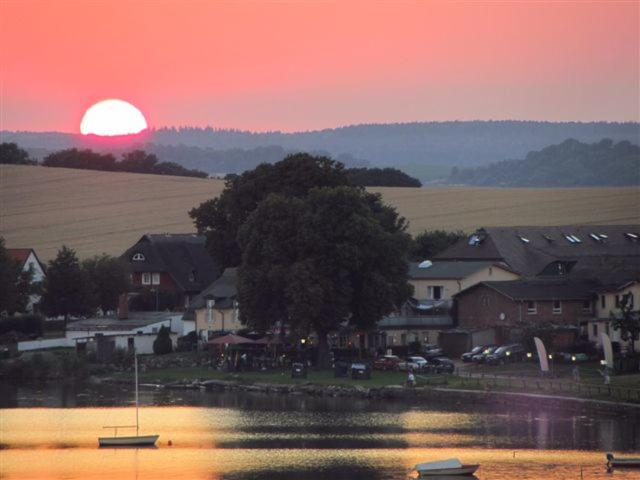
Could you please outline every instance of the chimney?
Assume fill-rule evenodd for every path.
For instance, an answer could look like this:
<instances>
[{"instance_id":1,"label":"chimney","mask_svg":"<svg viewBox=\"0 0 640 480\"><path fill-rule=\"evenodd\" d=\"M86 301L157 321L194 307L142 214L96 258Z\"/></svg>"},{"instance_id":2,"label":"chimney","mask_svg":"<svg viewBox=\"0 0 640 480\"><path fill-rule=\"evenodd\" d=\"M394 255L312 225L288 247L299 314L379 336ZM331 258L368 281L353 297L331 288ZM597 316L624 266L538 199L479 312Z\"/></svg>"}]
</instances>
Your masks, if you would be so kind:
<instances>
[{"instance_id":1,"label":"chimney","mask_svg":"<svg viewBox=\"0 0 640 480\"><path fill-rule=\"evenodd\" d=\"M118 301L117 316L118 320L126 320L128 317L128 297L127 293L119 294Z\"/></svg>"}]
</instances>

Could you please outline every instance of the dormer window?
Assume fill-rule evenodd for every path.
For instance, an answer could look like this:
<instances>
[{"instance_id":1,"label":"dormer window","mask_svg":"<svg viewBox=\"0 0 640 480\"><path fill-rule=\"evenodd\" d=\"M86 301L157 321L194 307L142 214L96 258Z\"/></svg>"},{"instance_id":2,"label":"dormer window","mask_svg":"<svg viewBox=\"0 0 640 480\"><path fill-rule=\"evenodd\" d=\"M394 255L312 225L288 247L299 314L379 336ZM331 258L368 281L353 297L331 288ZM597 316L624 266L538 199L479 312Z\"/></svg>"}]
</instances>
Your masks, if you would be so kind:
<instances>
[{"instance_id":1,"label":"dormer window","mask_svg":"<svg viewBox=\"0 0 640 480\"><path fill-rule=\"evenodd\" d=\"M194 270L192 270L189 275L188 280L189 278L189 282L195 282L196 276L196 271Z\"/></svg>"},{"instance_id":2,"label":"dormer window","mask_svg":"<svg viewBox=\"0 0 640 480\"><path fill-rule=\"evenodd\" d=\"M530 240L527 238L523 236L518 236L518 237L522 243L526 244L530 243Z\"/></svg>"},{"instance_id":3,"label":"dormer window","mask_svg":"<svg viewBox=\"0 0 640 480\"><path fill-rule=\"evenodd\" d=\"M144 262L146 259L144 255L143 254L138 252L139 253L135 253L132 257L132 261L139 262Z\"/></svg>"}]
</instances>

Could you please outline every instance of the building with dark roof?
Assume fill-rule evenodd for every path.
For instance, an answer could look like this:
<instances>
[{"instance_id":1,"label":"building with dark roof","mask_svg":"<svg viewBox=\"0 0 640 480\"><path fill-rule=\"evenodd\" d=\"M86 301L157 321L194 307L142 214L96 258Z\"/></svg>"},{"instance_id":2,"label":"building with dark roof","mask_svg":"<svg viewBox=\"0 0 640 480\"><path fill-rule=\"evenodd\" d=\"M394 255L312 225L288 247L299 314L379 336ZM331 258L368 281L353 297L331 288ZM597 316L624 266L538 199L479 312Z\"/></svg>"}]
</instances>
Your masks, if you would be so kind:
<instances>
[{"instance_id":1,"label":"building with dark roof","mask_svg":"<svg viewBox=\"0 0 640 480\"><path fill-rule=\"evenodd\" d=\"M488 227L479 229L466 239L461 240L436 256L436 260L461 261L488 261L503 262L520 275L528 277L536 276L547 271L551 265L559 269L567 268L579 260L608 258L640 258L640 225L585 225L583 226L550 226Z\"/></svg>"},{"instance_id":2,"label":"building with dark roof","mask_svg":"<svg viewBox=\"0 0 640 480\"><path fill-rule=\"evenodd\" d=\"M237 268L226 268L223 273L204 290L192 300L184 315L183 319L188 322L194 322L194 327L199 338L206 342L214 332L227 331L234 332L244 327L239 320L237 298Z\"/></svg>"},{"instance_id":3,"label":"building with dark roof","mask_svg":"<svg viewBox=\"0 0 640 480\"><path fill-rule=\"evenodd\" d=\"M132 284L136 287L178 293L186 308L192 299L200 293L220 275L220 269L214 262L205 247L206 237L193 234L145 234L120 257L129 263L132 273Z\"/></svg>"},{"instance_id":4,"label":"building with dark roof","mask_svg":"<svg viewBox=\"0 0 640 480\"><path fill-rule=\"evenodd\" d=\"M31 284L39 284L44 281L46 274L44 264L41 263L34 250L30 248L6 248L7 252L9 256L19 263L23 272L32 271ZM40 302L41 296L37 294L32 294L29 299L26 309L27 312L33 312L36 305Z\"/></svg>"}]
</instances>

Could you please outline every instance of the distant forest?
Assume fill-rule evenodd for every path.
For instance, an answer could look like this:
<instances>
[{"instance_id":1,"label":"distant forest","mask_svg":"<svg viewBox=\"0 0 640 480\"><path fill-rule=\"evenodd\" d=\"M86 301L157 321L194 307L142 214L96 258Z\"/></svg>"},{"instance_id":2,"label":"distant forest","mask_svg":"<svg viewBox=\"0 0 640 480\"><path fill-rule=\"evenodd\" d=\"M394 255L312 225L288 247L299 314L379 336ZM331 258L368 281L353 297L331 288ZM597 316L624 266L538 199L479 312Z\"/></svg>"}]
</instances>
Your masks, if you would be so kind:
<instances>
[{"instance_id":1,"label":"distant forest","mask_svg":"<svg viewBox=\"0 0 640 480\"><path fill-rule=\"evenodd\" d=\"M397 169L393 168L355 168L346 170L347 176L352 185L363 186L402 187L421 187L422 185L420 181Z\"/></svg>"},{"instance_id":2,"label":"distant forest","mask_svg":"<svg viewBox=\"0 0 640 480\"><path fill-rule=\"evenodd\" d=\"M626 140L636 144L640 142L640 125L636 122L617 123L605 122L468 121L451 121L361 125L313 131L289 133L277 132L252 132L236 130L207 128L163 128L149 131L134 144L126 145L126 151L136 148L155 154L160 161L172 161L190 169L196 169L211 173L240 173L263 162L273 162L290 153L305 152L329 156L352 168L372 166L398 168L415 176L424 182L446 178L454 165L460 168L480 166L504 160L524 158L527 153L573 138L581 142L592 143L610 137L615 143ZM80 135L51 132L1 132L3 141L18 143L34 157L40 159L54 151L71 148L86 148L117 153L113 145L101 146Z\"/></svg>"},{"instance_id":3,"label":"distant forest","mask_svg":"<svg viewBox=\"0 0 640 480\"><path fill-rule=\"evenodd\" d=\"M640 185L640 147L627 141L621 141L617 143L610 139L604 139L597 143L587 144L573 139L569 139L557 145L549 146L539 151L532 151L522 160L507 160L476 168L453 169L446 183L480 186L530 187L622 186Z\"/></svg>"}]
</instances>

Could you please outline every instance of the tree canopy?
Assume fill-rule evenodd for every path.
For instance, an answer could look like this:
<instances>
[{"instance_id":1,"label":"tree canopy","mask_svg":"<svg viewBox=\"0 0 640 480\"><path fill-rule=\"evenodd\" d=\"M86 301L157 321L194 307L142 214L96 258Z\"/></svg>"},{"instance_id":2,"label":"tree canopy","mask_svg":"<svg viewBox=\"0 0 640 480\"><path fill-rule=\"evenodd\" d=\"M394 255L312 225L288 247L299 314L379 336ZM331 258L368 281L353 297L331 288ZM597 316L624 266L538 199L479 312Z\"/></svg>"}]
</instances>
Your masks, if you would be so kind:
<instances>
[{"instance_id":1,"label":"tree canopy","mask_svg":"<svg viewBox=\"0 0 640 480\"><path fill-rule=\"evenodd\" d=\"M614 330L620 330L620 336L622 340L630 342L630 347L632 352L635 353L635 343L640 337L640 310L634 310L633 298L633 294L630 292L621 296L619 307L620 311L618 315L611 313L612 324Z\"/></svg>"},{"instance_id":2,"label":"tree canopy","mask_svg":"<svg viewBox=\"0 0 640 480\"><path fill-rule=\"evenodd\" d=\"M123 154L121 160L117 161L114 155L107 153L100 153L87 149L81 150L73 148L49 154L42 162L42 166L84 169L107 171L117 171L165 175L197 177L204 178L208 177L207 173L197 170L190 170L173 162L159 162L156 156L141 150L134 150Z\"/></svg>"},{"instance_id":3,"label":"tree canopy","mask_svg":"<svg viewBox=\"0 0 640 480\"><path fill-rule=\"evenodd\" d=\"M114 311L118 304L118 299L119 295L128 291L130 286L128 264L120 259L104 254L99 256L95 256L87 259L82 262L82 269L86 272L89 279L92 291L92 306L101 308L104 312L109 311Z\"/></svg>"},{"instance_id":4,"label":"tree canopy","mask_svg":"<svg viewBox=\"0 0 640 480\"><path fill-rule=\"evenodd\" d=\"M74 251L64 246L59 251L55 259L51 260L48 264L42 300L42 308L48 316L64 316L66 321L70 315L87 315L93 313L95 306L90 276L81 266Z\"/></svg>"},{"instance_id":5,"label":"tree canopy","mask_svg":"<svg viewBox=\"0 0 640 480\"><path fill-rule=\"evenodd\" d=\"M410 253L410 258L414 261L420 261L433 258L434 256L443 251L461 239L466 237L465 233L461 231L451 232L443 230L425 230L414 238L411 244Z\"/></svg>"},{"instance_id":6,"label":"tree canopy","mask_svg":"<svg viewBox=\"0 0 640 480\"><path fill-rule=\"evenodd\" d=\"M313 188L306 197L299 198L273 194L260 203L241 227L238 237L242 256L239 272L239 302L242 321L255 328L270 328L279 320L304 335L314 331L319 337L320 364L325 364L327 348L327 334L345 321L359 329L367 329L406 300L413 292L407 281L407 267L405 256L409 241L403 222L391 208L382 204L381 199L352 186Z\"/></svg>"},{"instance_id":7,"label":"tree canopy","mask_svg":"<svg viewBox=\"0 0 640 480\"><path fill-rule=\"evenodd\" d=\"M31 160L27 151L23 149L18 147L17 143L9 143L5 142L0 144L0 164L23 164L28 165L37 163L35 161Z\"/></svg>"},{"instance_id":8,"label":"tree canopy","mask_svg":"<svg viewBox=\"0 0 640 480\"><path fill-rule=\"evenodd\" d=\"M302 198L314 187L333 187L349 184L342 165L326 157L315 157L308 154L301 153L285 157L282 161L272 164L263 164L254 169L237 176L228 177L222 194L216 198L206 201L188 213L194 220L199 233L207 235L209 251L218 264L224 267L238 266L241 260L241 251L236 239L239 229L262 200L266 199L272 192L287 197Z\"/></svg>"},{"instance_id":9,"label":"tree canopy","mask_svg":"<svg viewBox=\"0 0 640 480\"><path fill-rule=\"evenodd\" d=\"M417 179L410 176L401 170L394 168L352 168L346 170L347 176L351 184L357 186L373 186L396 187L421 187L422 183Z\"/></svg>"}]
</instances>

